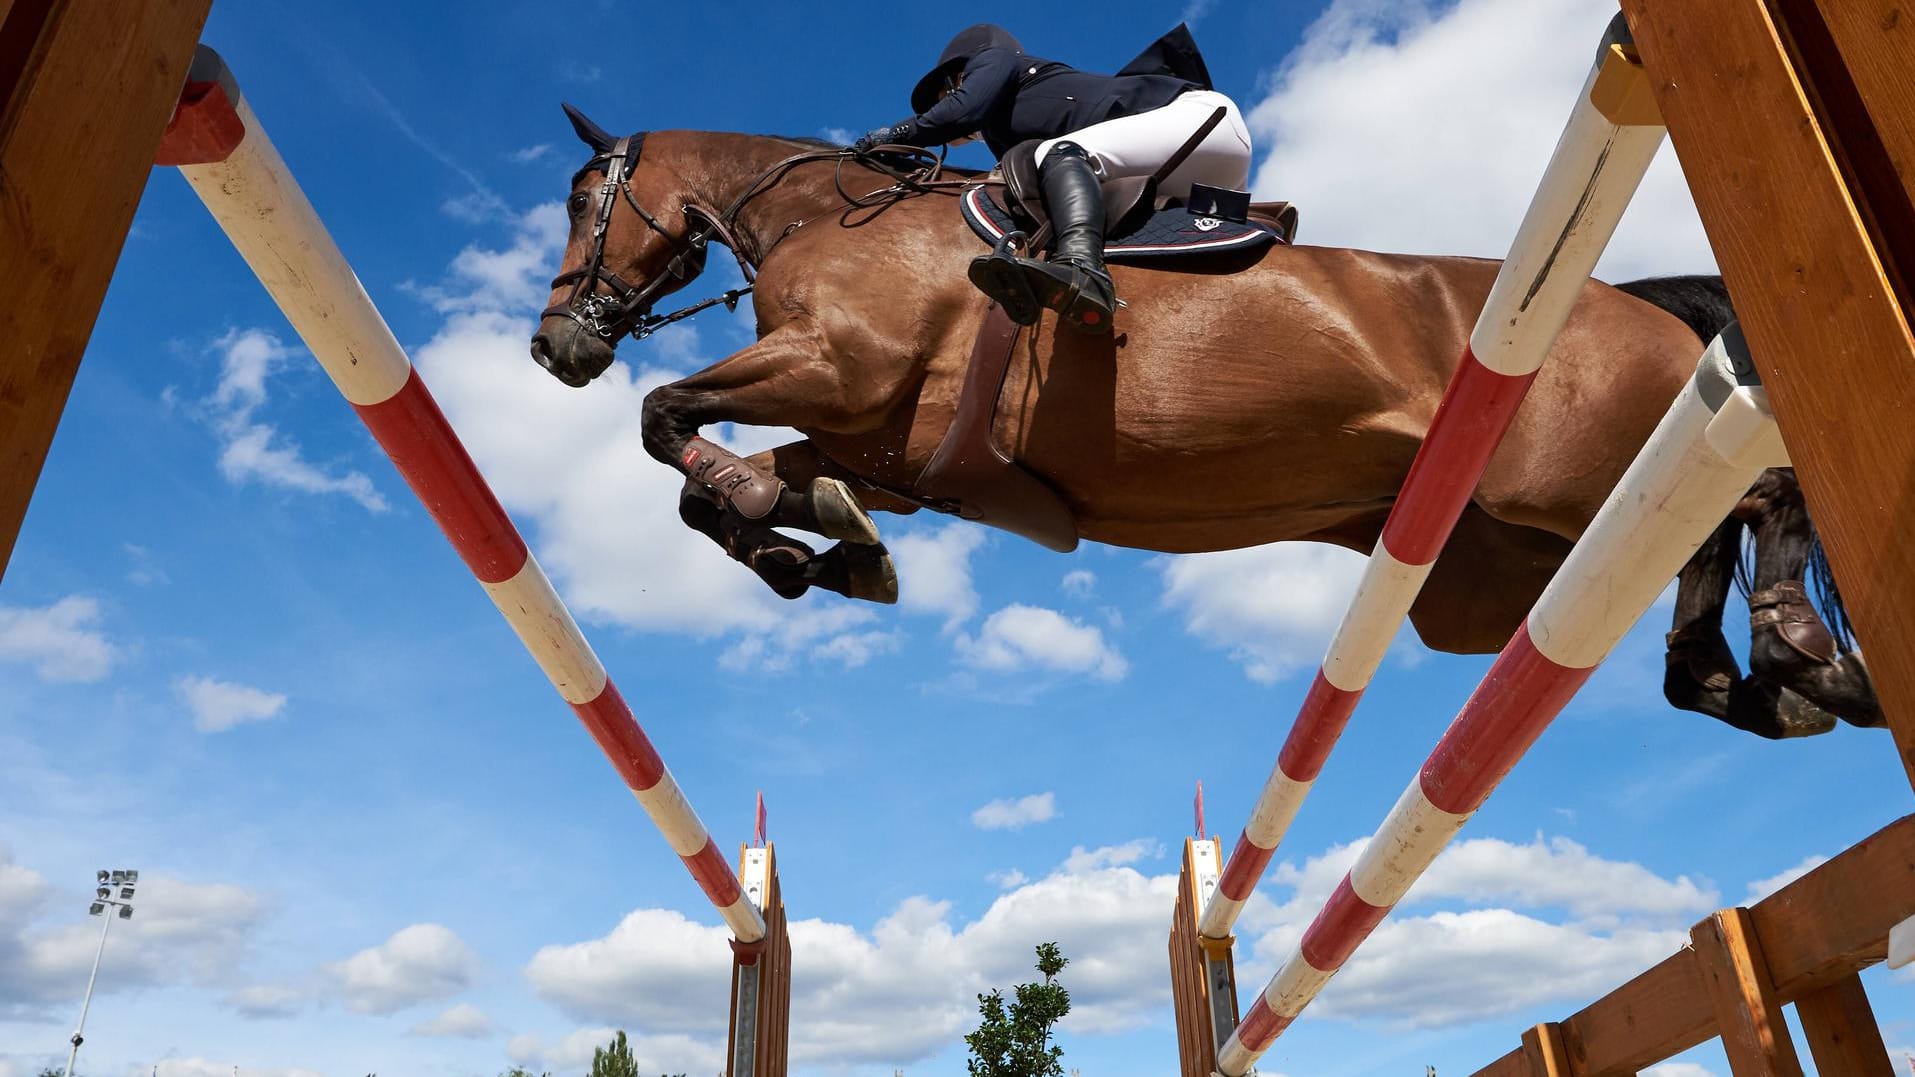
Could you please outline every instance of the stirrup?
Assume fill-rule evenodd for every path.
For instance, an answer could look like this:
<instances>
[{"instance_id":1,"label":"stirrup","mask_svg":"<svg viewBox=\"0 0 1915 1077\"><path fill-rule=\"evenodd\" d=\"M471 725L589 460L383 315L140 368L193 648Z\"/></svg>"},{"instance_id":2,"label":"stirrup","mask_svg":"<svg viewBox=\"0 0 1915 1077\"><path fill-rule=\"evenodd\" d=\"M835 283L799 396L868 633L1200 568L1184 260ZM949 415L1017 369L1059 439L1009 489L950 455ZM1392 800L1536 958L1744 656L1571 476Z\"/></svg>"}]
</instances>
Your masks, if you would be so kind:
<instances>
[{"instance_id":1,"label":"stirrup","mask_svg":"<svg viewBox=\"0 0 1915 1077\"><path fill-rule=\"evenodd\" d=\"M1031 285L1026 267L1029 237L1021 231L1014 231L1007 234L996 244L991 253L974 258L969 266L968 277L979 290L1001 306L1010 320L1019 325L1033 325L1040 319L1042 307Z\"/></svg>"}]
</instances>

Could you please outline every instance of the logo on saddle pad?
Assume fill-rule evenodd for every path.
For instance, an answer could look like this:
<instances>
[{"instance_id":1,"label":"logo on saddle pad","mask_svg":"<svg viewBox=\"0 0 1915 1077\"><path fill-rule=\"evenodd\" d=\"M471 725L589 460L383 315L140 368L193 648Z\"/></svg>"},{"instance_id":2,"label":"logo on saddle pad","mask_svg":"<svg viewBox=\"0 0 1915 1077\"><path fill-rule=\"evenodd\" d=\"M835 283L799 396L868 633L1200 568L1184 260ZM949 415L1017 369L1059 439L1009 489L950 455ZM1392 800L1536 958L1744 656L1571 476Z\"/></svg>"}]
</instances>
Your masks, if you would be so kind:
<instances>
[{"instance_id":1,"label":"logo on saddle pad","mask_svg":"<svg viewBox=\"0 0 1915 1077\"><path fill-rule=\"evenodd\" d=\"M1207 232L1212 231L1222 226L1223 222L1220 218L1207 216L1198 216L1193 219L1194 226L1200 231Z\"/></svg>"}]
</instances>

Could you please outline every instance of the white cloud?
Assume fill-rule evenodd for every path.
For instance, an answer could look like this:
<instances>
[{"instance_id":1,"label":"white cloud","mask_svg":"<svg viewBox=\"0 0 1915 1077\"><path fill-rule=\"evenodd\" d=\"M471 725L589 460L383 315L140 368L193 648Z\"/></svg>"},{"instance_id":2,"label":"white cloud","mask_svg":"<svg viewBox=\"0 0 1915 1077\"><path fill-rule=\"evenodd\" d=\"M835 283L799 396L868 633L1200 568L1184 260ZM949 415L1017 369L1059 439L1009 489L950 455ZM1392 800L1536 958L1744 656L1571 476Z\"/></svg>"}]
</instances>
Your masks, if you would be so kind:
<instances>
[{"instance_id":1,"label":"white cloud","mask_svg":"<svg viewBox=\"0 0 1915 1077\"><path fill-rule=\"evenodd\" d=\"M1317 543L1289 542L1237 550L1161 558L1156 562L1164 579L1163 603L1182 614L1187 632L1228 651L1252 680L1268 684L1319 663L1363 572L1365 557L1341 548Z\"/></svg>"},{"instance_id":2,"label":"white cloud","mask_svg":"<svg viewBox=\"0 0 1915 1077\"><path fill-rule=\"evenodd\" d=\"M1029 669L1053 672L1086 674L1105 681L1119 681L1129 672L1126 659L1107 643L1100 628L1076 621L1048 608L1014 604L999 610L986 619L975 636L960 634L956 641L959 656L968 664L987 670L1010 672Z\"/></svg>"},{"instance_id":3,"label":"white cloud","mask_svg":"<svg viewBox=\"0 0 1915 1077\"><path fill-rule=\"evenodd\" d=\"M1083 569L1076 569L1065 573L1060 582L1061 588L1069 595L1080 598L1088 597L1095 589L1096 575L1089 570Z\"/></svg>"},{"instance_id":4,"label":"white cloud","mask_svg":"<svg viewBox=\"0 0 1915 1077\"><path fill-rule=\"evenodd\" d=\"M1163 919L1173 897L1174 877L1147 878L1129 867L1097 867L1075 871L1065 868L1000 895L980 918L962 926L953 922L950 904L917 897L904 900L869 932L815 919L792 922L793 949L806 957L793 967L792 1060L810 1065L909 1064L943 1050L975 1020L975 994L1035 978L1031 939L1058 940L1072 963L1064 975L1074 1001L1065 1027L1077 1033L1133 1027L1152 1019L1168 998L1160 972ZM654 1030L668 1029L722 1049L727 981L727 933L722 927L696 924L669 910L638 910L602 939L541 949L525 971L540 996L577 1020Z\"/></svg>"},{"instance_id":5,"label":"white cloud","mask_svg":"<svg viewBox=\"0 0 1915 1077\"><path fill-rule=\"evenodd\" d=\"M1000 870L986 874L986 881L996 888L1005 890L1017 888L1030 880L1023 871L1017 869Z\"/></svg>"},{"instance_id":6,"label":"white cloud","mask_svg":"<svg viewBox=\"0 0 1915 1077\"><path fill-rule=\"evenodd\" d=\"M885 539L898 568L900 608L908 612L943 616L947 629L969 619L977 610L979 599L973 583L971 558L985 543L988 533L977 524L953 523L931 530L915 530Z\"/></svg>"},{"instance_id":7,"label":"white cloud","mask_svg":"<svg viewBox=\"0 0 1915 1077\"><path fill-rule=\"evenodd\" d=\"M387 1015L421 1002L447 998L471 985L479 967L479 957L451 930L433 922L404 927L383 943L323 967L348 1009L361 1013Z\"/></svg>"},{"instance_id":8,"label":"white cloud","mask_svg":"<svg viewBox=\"0 0 1915 1077\"><path fill-rule=\"evenodd\" d=\"M225 997L225 1002L242 1016L254 1019L291 1017L301 1011L307 1000L306 993L296 988L282 985L252 984L231 991Z\"/></svg>"},{"instance_id":9,"label":"white cloud","mask_svg":"<svg viewBox=\"0 0 1915 1077\"><path fill-rule=\"evenodd\" d=\"M1640 1077L1717 1077L1716 1072L1704 1066L1687 1062L1669 1062L1652 1066L1642 1072Z\"/></svg>"},{"instance_id":10,"label":"white cloud","mask_svg":"<svg viewBox=\"0 0 1915 1077\"><path fill-rule=\"evenodd\" d=\"M1055 796L1051 791L1019 798L994 800L975 810L970 817L973 825L983 830L1020 829L1032 823L1048 821L1056 817Z\"/></svg>"},{"instance_id":11,"label":"white cloud","mask_svg":"<svg viewBox=\"0 0 1915 1077\"><path fill-rule=\"evenodd\" d=\"M229 1077L237 1071L243 1072L247 1077L324 1077L319 1071L298 1067L273 1067L223 1061L215 1062L199 1056L186 1058L163 1059L153 1064L150 1070L143 1071L161 1077Z\"/></svg>"},{"instance_id":12,"label":"white cloud","mask_svg":"<svg viewBox=\"0 0 1915 1077\"><path fill-rule=\"evenodd\" d=\"M273 334L259 329L231 330L214 344L222 353L222 373L216 390L201 404L223 444L218 464L223 475L233 483L259 482L263 485L314 494L344 494L374 513L386 511L388 504L365 474L354 469L333 474L305 460L297 443L283 437L275 426L255 420L255 415L267 402L267 381L295 354Z\"/></svg>"},{"instance_id":13,"label":"white cloud","mask_svg":"<svg viewBox=\"0 0 1915 1077\"><path fill-rule=\"evenodd\" d=\"M146 871L142 873L135 918L115 924L101 967L100 992L170 985L227 986L247 955L263 914L258 897L235 885L190 883L163 872ZM68 918L61 909L57 926L34 927L35 916L54 914L44 876L15 862L5 850L0 850L0 1021L12 1017L37 1019L64 1007L83 990L99 939L99 922L91 917Z\"/></svg>"},{"instance_id":14,"label":"white cloud","mask_svg":"<svg viewBox=\"0 0 1915 1077\"><path fill-rule=\"evenodd\" d=\"M526 164L542 159L552 152L553 146L548 143L540 143L524 147L513 152L508 156L516 163Z\"/></svg>"},{"instance_id":15,"label":"white cloud","mask_svg":"<svg viewBox=\"0 0 1915 1077\"><path fill-rule=\"evenodd\" d=\"M1753 905L1770 896L1828 861L1828 857L1820 855L1810 855L1795 865L1772 876L1750 882L1743 902L1745 906Z\"/></svg>"},{"instance_id":16,"label":"white cloud","mask_svg":"<svg viewBox=\"0 0 1915 1077\"><path fill-rule=\"evenodd\" d=\"M496 1031L494 1023L485 1013L472 1004L462 1003L453 1006L431 1019L414 1026L410 1034L421 1036L477 1039L489 1037Z\"/></svg>"},{"instance_id":17,"label":"white cloud","mask_svg":"<svg viewBox=\"0 0 1915 1077\"><path fill-rule=\"evenodd\" d=\"M1370 0L1336 0L1315 22L1247 119L1263 156L1253 184L1259 196L1292 199L1302 207L1304 236L1310 243L1418 253L1455 253L1500 258L1506 253L1616 6L1608 0L1463 0L1452 5L1423 0L1386 4ZM1605 279L1713 270L1714 261L1673 155L1664 148L1598 270ZM1456 63L1464 56L1493 56L1496 62Z\"/></svg>"},{"instance_id":18,"label":"white cloud","mask_svg":"<svg viewBox=\"0 0 1915 1077\"><path fill-rule=\"evenodd\" d=\"M208 677L184 676L175 680L174 689L193 715L195 728L202 733L224 732L244 723L263 721L279 716L288 700L284 694L268 692L248 685Z\"/></svg>"},{"instance_id":19,"label":"white cloud","mask_svg":"<svg viewBox=\"0 0 1915 1077\"><path fill-rule=\"evenodd\" d=\"M0 606L0 662L13 662L31 665L40 679L50 682L94 682L106 677L121 653L95 626L102 612L98 600L74 594L45 607Z\"/></svg>"},{"instance_id":20,"label":"white cloud","mask_svg":"<svg viewBox=\"0 0 1915 1077\"><path fill-rule=\"evenodd\" d=\"M859 133L848 128L834 126L822 128L818 135L826 141L842 145L847 145L859 138Z\"/></svg>"}]
</instances>

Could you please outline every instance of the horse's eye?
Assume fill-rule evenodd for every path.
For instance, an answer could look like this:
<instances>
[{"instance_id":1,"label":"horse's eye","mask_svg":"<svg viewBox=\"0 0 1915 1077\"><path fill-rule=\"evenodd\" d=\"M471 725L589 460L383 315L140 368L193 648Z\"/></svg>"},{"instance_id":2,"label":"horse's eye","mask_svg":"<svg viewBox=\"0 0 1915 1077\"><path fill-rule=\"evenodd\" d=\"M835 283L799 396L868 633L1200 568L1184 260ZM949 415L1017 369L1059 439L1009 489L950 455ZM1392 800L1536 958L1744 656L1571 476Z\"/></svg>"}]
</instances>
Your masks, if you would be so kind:
<instances>
[{"instance_id":1,"label":"horse's eye","mask_svg":"<svg viewBox=\"0 0 1915 1077\"><path fill-rule=\"evenodd\" d=\"M581 192L573 194L568 202L568 210L571 215L576 217L582 214L587 207L588 201L587 195Z\"/></svg>"}]
</instances>

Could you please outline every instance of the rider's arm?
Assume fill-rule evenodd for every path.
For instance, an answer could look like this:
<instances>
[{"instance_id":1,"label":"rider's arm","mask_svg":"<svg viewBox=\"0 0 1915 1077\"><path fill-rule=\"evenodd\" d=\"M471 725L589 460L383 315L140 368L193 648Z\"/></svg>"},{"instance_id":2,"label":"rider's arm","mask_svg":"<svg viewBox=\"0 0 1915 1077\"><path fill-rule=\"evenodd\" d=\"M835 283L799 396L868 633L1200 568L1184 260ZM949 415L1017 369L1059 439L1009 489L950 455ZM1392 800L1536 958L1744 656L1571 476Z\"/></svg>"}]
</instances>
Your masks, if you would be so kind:
<instances>
[{"instance_id":1,"label":"rider's arm","mask_svg":"<svg viewBox=\"0 0 1915 1077\"><path fill-rule=\"evenodd\" d=\"M987 49L972 57L965 67L959 86L923 113L897 126L907 129L900 142L922 146L938 145L979 131L992 111L1014 85L1017 68L1016 54L1006 49Z\"/></svg>"}]
</instances>

